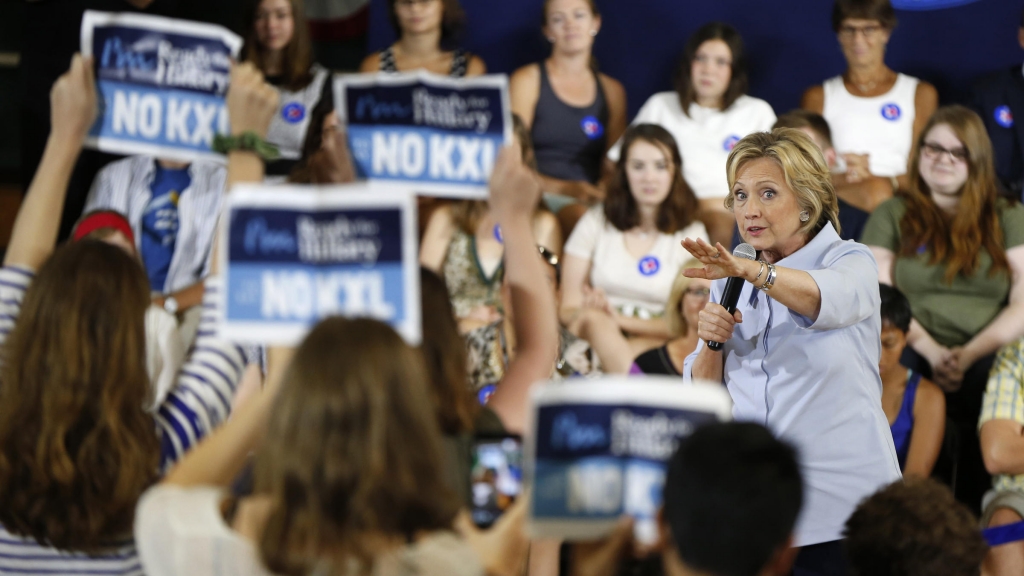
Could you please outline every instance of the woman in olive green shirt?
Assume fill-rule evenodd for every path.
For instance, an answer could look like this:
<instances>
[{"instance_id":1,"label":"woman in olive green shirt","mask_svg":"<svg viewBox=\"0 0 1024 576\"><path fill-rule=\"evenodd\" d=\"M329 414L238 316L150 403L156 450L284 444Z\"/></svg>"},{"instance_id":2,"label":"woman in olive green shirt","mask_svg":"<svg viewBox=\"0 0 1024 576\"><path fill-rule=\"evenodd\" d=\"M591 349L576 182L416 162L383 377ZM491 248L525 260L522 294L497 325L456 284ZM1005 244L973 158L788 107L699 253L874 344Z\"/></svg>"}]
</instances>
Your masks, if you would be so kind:
<instances>
[{"instance_id":1,"label":"woman in olive green shirt","mask_svg":"<svg viewBox=\"0 0 1024 576\"><path fill-rule=\"evenodd\" d=\"M978 451L975 428L992 355L1000 347L1024 334L1024 209L1018 202L999 197L994 171L991 145L980 117L961 105L940 108L925 126L910 158L910 187L877 208L868 221L861 240L870 247L878 263L880 282L897 286L910 301L914 319L907 339L917 358L904 359L948 392L948 414L961 430L963 456L970 462ZM971 507L978 508L987 478L978 453L961 473L958 495Z\"/></svg>"}]
</instances>

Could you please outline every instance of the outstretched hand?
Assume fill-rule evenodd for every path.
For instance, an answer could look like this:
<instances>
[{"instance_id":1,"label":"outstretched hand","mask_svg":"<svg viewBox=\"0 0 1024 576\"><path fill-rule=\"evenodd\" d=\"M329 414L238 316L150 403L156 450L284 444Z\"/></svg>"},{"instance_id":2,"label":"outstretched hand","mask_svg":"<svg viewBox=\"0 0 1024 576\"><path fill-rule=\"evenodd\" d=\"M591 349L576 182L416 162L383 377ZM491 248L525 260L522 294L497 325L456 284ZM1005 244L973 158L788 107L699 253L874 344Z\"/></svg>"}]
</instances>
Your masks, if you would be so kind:
<instances>
[{"instance_id":1,"label":"outstretched hand","mask_svg":"<svg viewBox=\"0 0 1024 576\"><path fill-rule=\"evenodd\" d=\"M684 276L691 278L701 278L709 280L715 280L730 277L746 277L746 272L742 265L750 261L734 257L730 252L723 247L721 243L716 243L714 247L701 238L696 239L686 238L681 243L686 250L705 266L701 268L693 268L684 270Z\"/></svg>"},{"instance_id":2,"label":"outstretched hand","mask_svg":"<svg viewBox=\"0 0 1024 576\"><path fill-rule=\"evenodd\" d=\"M73 57L69 69L54 84L50 92L51 110L51 136L57 141L76 144L80 148L97 116L97 99L91 58L86 58L76 53Z\"/></svg>"},{"instance_id":3,"label":"outstretched hand","mask_svg":"<svg viewBox=\"0 0 1024 576\"><path fill-rule=\"evenodd\" d=\"M523 164L521 150L518 144L503 147L499 152L489 182L490 193L488 205L498 221L502 222L515 217L529 217L537 207L541 192L540 183L534 173Z\"/></svg>"}]
</instances>

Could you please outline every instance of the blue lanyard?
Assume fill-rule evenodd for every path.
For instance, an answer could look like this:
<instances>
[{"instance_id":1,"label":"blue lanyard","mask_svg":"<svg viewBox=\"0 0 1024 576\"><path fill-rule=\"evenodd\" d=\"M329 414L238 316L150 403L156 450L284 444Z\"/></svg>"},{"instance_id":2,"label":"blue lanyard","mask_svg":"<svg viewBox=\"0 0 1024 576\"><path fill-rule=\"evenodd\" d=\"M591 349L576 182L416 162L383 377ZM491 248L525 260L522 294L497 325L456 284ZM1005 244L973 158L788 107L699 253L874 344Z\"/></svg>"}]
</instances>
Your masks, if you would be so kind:
<instances>
[{"instance_id":1,"label":"blue lanyard","mask_svg":"<svg viewBox=\"0 0 1024 576\"><path fill-rule=\"evenodd\" d=\"M983 536L991 547L993 547L1012 542L1024 540L1024 521L1014 523L1001 526L984 529L982 532Z\"/></svg>"}]
</instances>

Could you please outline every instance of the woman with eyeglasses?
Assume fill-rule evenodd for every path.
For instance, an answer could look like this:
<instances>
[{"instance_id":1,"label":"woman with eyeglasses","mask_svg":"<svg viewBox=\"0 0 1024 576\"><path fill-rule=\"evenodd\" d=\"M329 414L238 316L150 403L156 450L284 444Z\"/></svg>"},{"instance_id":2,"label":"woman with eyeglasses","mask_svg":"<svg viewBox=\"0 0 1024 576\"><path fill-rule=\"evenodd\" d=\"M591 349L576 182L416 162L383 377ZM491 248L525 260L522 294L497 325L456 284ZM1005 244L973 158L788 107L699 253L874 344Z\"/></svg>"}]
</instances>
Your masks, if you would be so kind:
<instances>
[{"instance_id":1,"label":"woman with eyeglasses","mask_svg":"<svg viewBox=\"0 0 1024 576\"><path fill-rule=\"evenodd\" d=\"M982 397L995 350L1024 334L1024 207L1015 201L998 196L991 145L981 118L961 105L940 108L927 123L914 148L909 167L909 186L874 212L865 227L861 241L870 247L878 264L879 282L895 286L907 296L914 316L907 336L910 353L905 355L904 363L942 387L947 394L947 412L961 433L961 458L956 489L958 498L976 511L989 480L981 461L976 430Z\"/></svg>"},{"instance_id":2,"label":"woman with eyeglasses","mask_svg":"<svg viewBox=\"0 0 1024 576\"><path fill-rule=\"evenodd\" d=\"M371 54L363 62L359 71L364 73L413 71L421 69L437 74L455 77L475 76L486 73L486 67L482 59L454 45L464 23L464 13L457 0L388 0L388 14L397 38L393 44L382 51Z\"/></svg>"},{"instance_id":3,"label":"woman with eyeglasses","mask_svg":"<svg viewBox=\"0 0 1024 576\"><path fill-rule=\"evenodd\" d=\"M870 212L900 189L908 186L907 163L912 145L938 105L937 92L933 86L916 78L893 71L884 62L886 47L897 22L890 0L836 0L832 14L832 24L847 64L846 72L806 90L800 107L822 115L831 127L835 148L845 164L845 171L832 177L839 198L860 209Z\"/></svg>"},{"instance_id":4,"label":"woman with eyeglasses","mask_svg":"<svg viewBox=\"0 0 1024 576\"><path fill-rule=\"evenodd\" d=\"M637 373L682 376L684 361L696 348L699 341L697 334L697 326L700 312L708 301L710 295L711 281L701 278L689 278L683 274L683 270L700 267L701 263L695 259L685 261L673 284L666 306L665 319L673 338L660 347L652 349L637 356L630 373Z\"/></svg>"},{"instance_id":5,"label":"woman with eyeglasses","mask_svg":"<svg viewBox=\"0 0 1024 576\"><path fill-rule=\"evenodd\" d=\"M622 151L604 205L589 209L566 242L562 274L560 321L574 334L589 341L607 373L628 373L636 354L661 345L672 336L665 319L665 304L674 281L688 256L677 248L684 238L708 238L705 227L698 219L698 201L682 177L682 161L674 139L667 130L655 124L641 124L629 127L623 138Z\"/></svg>"}]
</instances>

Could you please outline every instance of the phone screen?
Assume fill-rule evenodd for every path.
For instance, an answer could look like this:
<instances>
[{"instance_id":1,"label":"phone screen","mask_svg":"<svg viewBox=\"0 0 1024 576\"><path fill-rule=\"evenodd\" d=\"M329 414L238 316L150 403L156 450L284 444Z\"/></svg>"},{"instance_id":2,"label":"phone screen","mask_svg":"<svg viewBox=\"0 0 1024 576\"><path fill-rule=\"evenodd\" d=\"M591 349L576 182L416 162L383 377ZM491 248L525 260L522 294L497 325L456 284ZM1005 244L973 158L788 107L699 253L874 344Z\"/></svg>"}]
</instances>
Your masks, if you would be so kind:
<instances>
[{"instance_id":1,"label":"phone screen","mask_svg":"<svg viewBox=\"0 0 1024 576\"><path fill-rule=\"evenodd\" d=\"M470 470L470 480L472 499L471 515L476 526L485 528L490 526L509 508L519 495L522 489L522 442L520 436L508 435L506 436L479 436L475 437Z\"/></svg>"}]
</instances>

